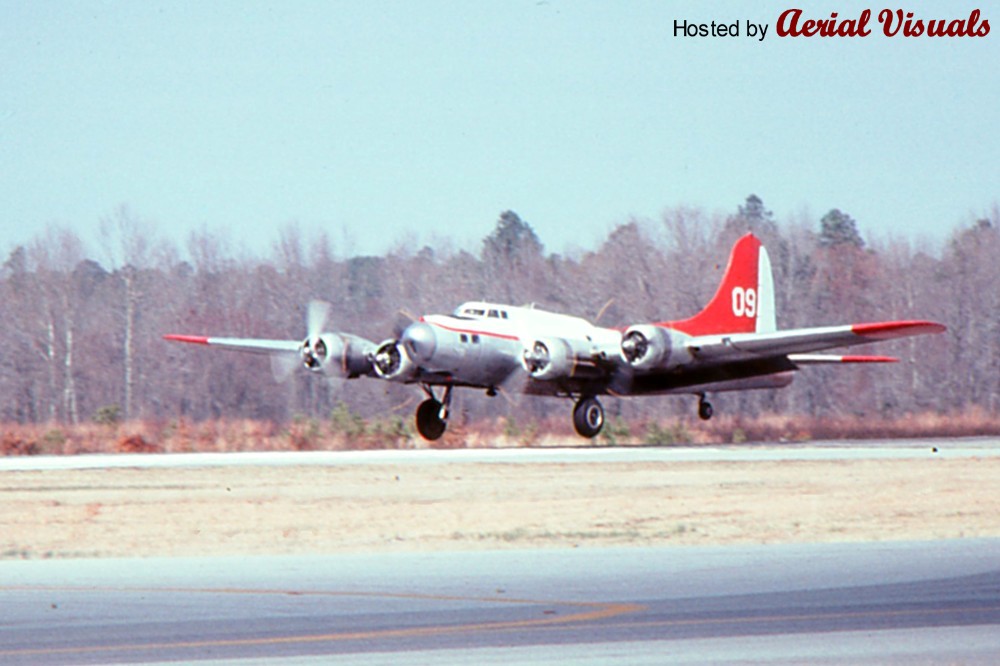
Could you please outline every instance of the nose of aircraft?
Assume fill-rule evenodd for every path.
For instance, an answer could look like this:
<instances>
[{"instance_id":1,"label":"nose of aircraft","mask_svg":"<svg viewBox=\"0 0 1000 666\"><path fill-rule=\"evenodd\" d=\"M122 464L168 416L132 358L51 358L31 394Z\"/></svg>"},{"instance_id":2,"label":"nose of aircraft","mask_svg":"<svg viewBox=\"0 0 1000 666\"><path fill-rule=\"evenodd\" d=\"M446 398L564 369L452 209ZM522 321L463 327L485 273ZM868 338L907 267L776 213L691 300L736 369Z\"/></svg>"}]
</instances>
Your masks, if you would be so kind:
<instances>
[{"instance_id":1,"label":"nose of aircraft","mask_svg":"<svg viewBox=\"0 0 1000 666\"><path fill-rule=\"evenodd\" d=\"M432 326L424 322L417 322L410 325L404 330L400 340L413 360L422 363L429 362L436 349L436 336Z\"/></svg>"}]
</instances>

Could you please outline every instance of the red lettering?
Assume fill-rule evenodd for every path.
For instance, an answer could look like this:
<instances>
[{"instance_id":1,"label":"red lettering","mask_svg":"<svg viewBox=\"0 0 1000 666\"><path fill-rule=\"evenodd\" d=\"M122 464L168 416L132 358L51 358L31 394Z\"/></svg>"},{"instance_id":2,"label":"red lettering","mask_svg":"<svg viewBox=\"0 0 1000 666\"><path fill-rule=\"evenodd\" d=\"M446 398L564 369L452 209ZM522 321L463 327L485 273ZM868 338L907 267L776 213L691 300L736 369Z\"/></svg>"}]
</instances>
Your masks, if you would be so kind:
<instances>
[{"instance_id":1,"label":"red lettering","mask_svg":"<svg viewBox=\"0 0 1000 666\"><path fill-rule=\"evenodd\" d=\"M893 29L893 21L894 15L892 11L888 9L883 9L879 15L879 22L883 24L883 32L888 37L892 37L896 35L902 27L903 21L903 10L897 10L895 15L898 20L898 24Z\"/></svg>"},{"instance_id":2,"label":"red lettering","mask_svg":"<svg viewBox=\"0 0 1000 666\"><path fill-rule=\"evenodd\" d=\"M831 20L820 20L816 21L818 28L818 32L820 35L825 37L832 36L831 28L835 25L836 12L831 12Z\"/></svg>"},{"instance_id":3,"label":"red lettering","mask_svg":"<svg viewBox=\"0 0 1000 666\"><path fill-rule=\"evenodd\" d=\"M777 34L782 37L789 36L796 37L801 34L797 29L796 24L802 13L802 9L789 9L781 13L779 17L776 27ZM786 26L786 21L789 21L790 25Z\"/></svg>"},{"instance_id":4,"label":"red lettering","mask_svg":"<svg viewBox=\"0 0 1000 666\"><path fill-rule=\"evenodd\" d=\"M989 20L981 20L980 9L972 10L967 20L959 19L952 20L944 19L925 20L901 9L894 10L886 8L879 11L878 20L886 37L894 37L900 34L905 37L984 37L990 33ZM872 14L870 9L864 9L856 19L840 19L837 12L831 12L829 19L804 19L802 8L790 8L780 13L776 27L777 34L782 37L868 37L871 33L869 26Z\"/></svg>"},{"instance_id":5,"label":"red lettering","mask_svg":"<svg viewBox=\"0 0 1000 666\"><path fill-rule=\"evenodd\" d=\"M908 37L913 37L922 35L924 32L924 24L922 20L912 21L912 14L908 14L908 18L904 26L904 35Z\"/></svg>"},{"instance_id":6,"label":"red lettering","mask_svg":"<svg viewBox=\"0 0 1000 666\"><path fill-rule=\"evenodd\" d=\"M954 20L947 24L945 20L939 20L937 21L930 21L927 32L928 36L944 37L945 36L962 36L965 31L965 21L961 20Z\"/></svg>"},{"instance_id":7,"label":"red lettering","mask_svg":"<svg viewBox=\"0 0 1000 666\"><path fill-rule=\"evenodd\" d=\"M854 37L859 36L865 37L870 35L870 31L867 27L871 16L871 9L864 9L857 21L844 21L840 26L847 31L840 34L843 36L850 36Z\"/></svg>"},{"instance_id":8,"label":"red lettering","mask_svg":"<svg viewBox=\"0 0 1000 666\"><path fill-rule=\"evenodd\" d=\"M968 20L957 19L950 21L946 19L937 19L926 21L922 19L915 19L913 12L904 13L903 9L898 9L894 12L889 9L883 9L879 14L878 20L882 25L883 33L888 37L893 37L900 33L906 37L917 37L925 35L929 37L982 37L988 35L990 28L988 20L984 20L979 25L981 14L980 10L976 9L971 12Z\"/></svg>"},{"instance_id":9,"label":"red lettering","mask_svg":"<svg viewBox=\"0 0 1000 666\"><path fill-rule=\"evenodd\" d=\"M984 20L980 26L977 29L973 30L973 28L979 21L981 14L980 9L975 9L970 14L966 31L966 36L984 37L989 34L990 28L988 20Z\"/></svg>"},{"instance_id":10,"label":"red lettering","mask_svg":"<svg viewBox=\"0 0 1000 666\"><path fill-rule=\"evenodd\" d=\"M867 28L871 15L871 10L867 9L862 12L858 19L846 19L838 20L838 12L832 12L829 19L814 20L810 19L802 20L802 10L795 8L784 11L779 17L776 27L776 31L779 36L806 37L817 35L825 37L847 37L868 36L871 30Z\"/></svg>"}]
</instances>

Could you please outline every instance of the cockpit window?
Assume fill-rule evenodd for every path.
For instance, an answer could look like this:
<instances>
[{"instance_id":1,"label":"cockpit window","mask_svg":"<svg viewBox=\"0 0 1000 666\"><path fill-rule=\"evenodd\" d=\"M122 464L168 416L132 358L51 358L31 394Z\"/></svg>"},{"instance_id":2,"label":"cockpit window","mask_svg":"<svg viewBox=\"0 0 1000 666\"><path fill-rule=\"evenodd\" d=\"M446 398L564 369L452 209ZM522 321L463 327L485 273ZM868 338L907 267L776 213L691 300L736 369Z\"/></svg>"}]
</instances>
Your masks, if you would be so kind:
<instances>
[{"instance_id":1,"label":"cockpit window","mask_svg":"<svg viewBox=\"0 0 1000 666\"><path fill-rule=\"evenodd\" d=\"M497 310L489 310L488 316L492 318L499 318L499 311Z\"/></svg>"}]
</instances>

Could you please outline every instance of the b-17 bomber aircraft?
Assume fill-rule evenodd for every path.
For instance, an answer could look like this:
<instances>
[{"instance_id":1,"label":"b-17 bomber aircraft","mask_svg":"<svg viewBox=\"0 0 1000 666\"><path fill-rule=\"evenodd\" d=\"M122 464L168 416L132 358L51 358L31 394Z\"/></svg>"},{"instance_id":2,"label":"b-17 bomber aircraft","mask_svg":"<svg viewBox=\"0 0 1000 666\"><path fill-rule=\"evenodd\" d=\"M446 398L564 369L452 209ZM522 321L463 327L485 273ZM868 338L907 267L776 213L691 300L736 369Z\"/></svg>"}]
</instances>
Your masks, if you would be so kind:
<instances>
[{"instance_id":1,"label":"b-17 bomber aircraft","mask_svg":"<svg viewBox=\"0 0 1000 666\"><path fill-rule=\"evenodd\" d=\"M598 396L690 394L698 397L698 415L709 420L714 410L706 398L707 393L788 386L796 369L809 364L890 362L898 360L887 356L839 355L816 353L831 349L944 331L944 325L928 321L895 321L777 330L772 272L767 250L752 233L737 240L718 291L702 311L687 319L634 324L623 328L599 327L582 318L535 308L476 301L463 303L451 315L426 315L408 325L399 336L378 344L355 335L325 330L329 305L315 301L310 304L306 339L295 341L177 335L163 336L168 340L275 355L278 367L290 362L331 377L353 378L366 377L421 386L427 397L416 410L416 428L424 439L435 440L445 434L454 388L483 389L489 396L513 386L528 394L567 397L574 400L573 421L576 432L589 439L601 432L605 416Z\"/></svg>"}]
</instances>

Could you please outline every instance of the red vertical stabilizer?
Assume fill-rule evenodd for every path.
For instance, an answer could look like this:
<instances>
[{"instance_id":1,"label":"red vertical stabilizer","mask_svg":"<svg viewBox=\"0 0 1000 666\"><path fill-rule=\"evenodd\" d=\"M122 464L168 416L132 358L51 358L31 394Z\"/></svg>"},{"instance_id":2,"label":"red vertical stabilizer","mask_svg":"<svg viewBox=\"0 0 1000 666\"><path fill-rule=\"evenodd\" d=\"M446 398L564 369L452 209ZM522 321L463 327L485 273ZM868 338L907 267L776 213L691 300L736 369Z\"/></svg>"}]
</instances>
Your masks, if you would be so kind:
<instances>
[{"instance_id":1,"label":"red vertical stabilizer","mask_svg":"<svg viewBox=\"0 0 1000 666\"><path fill-rule=\"evenodd\" d=\"M775 331L774 294L770 263L766 250L759 239L749 232L737 241L732 250L722 282L711 300L698 314L684 320L665 322L657 324L675 329L692 336L735 333Z\"/></svg>"}]
</instances>

